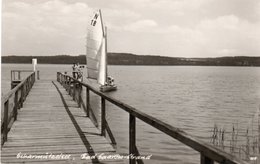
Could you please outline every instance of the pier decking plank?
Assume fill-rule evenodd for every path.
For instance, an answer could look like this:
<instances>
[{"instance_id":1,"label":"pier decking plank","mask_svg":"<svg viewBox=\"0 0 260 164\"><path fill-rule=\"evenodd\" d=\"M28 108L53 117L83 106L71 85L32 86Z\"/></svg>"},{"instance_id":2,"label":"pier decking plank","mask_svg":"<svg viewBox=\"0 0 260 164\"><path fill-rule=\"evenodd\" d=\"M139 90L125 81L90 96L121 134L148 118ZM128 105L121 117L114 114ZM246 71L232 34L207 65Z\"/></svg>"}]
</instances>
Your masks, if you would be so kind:
<instances>
[{"instance_id":1,"label":"pier decking plank","mask_svg":"<svg viewBox=\"0 0 260 164\"><path fill-rule=\"evenodd\" d=\"M77 107L77 103L72 100L72 99L65 90L59 83L46 80L40 80L35 83L25 102L23 107L19 110L17 119L8 134L8 141L3 145L1 153L1 159L2 163L125 163L121 160L101 160L81 159L81 155L85 153L91 156L92 155L103 153L112 155L115 154L115 150L109 142L104 137L100 135L100 131L96 128L89 118L86 117L84 111ZM30 155L39 155L54 154L52 155L66 154L71 155L71 159L35 159L17 158L18 153ZM66 103L65 105L57 89L57 87Z\"/></svg>"}]
</instances>

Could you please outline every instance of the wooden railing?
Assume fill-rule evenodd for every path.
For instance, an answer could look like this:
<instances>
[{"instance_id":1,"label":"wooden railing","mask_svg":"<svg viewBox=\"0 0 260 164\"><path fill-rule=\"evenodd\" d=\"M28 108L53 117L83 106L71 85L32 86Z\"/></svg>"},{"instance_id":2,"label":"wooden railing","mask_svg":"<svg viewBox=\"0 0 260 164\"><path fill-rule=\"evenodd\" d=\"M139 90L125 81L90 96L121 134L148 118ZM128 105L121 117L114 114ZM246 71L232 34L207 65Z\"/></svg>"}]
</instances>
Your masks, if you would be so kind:
<instances>
[{"instance_id":1,"label":"wooden railing","mask_svg":"<svg viewBox=\"0 0 260 164\"><path fill-rule=\"evenodd\" d=\"M30 72L29 73L34 71L32 70L11 70L11 81L20 80L22 80L22 73L26 72ZM39 70L37 70L37 78L39 81L40 77Z\"/></svg>"},{"instance_id":2,"label":"wooden railing","mask_svg":"<svg viewBox=\"0 0 260 164\"><path fill-rule=\"evenodd\" d=\"M32 72L28 77L23 80L14 88L8 92L8 93L1 97L1 134L2 140L1 145L2 145L7 141L8 137L8 132L10 129L13 123L17 118L18 109L22 108L23 107L23 103L25 100L27 96L35 81L35 72Z\"/></svg>"},{"instance_id":3,"label":"wooden railing","mask_svg":"<svg viewBox=\"0 0 260 164\"><path fill-rule=\"evenodd\" d=\"M137 109L111 97L101 92L89 85L85 83L79 81L67 75L57 72L57 81L61 83L79 104L80 107L82 104L87 116L89 116L90 108L90 91L101 97L101 135L105 135L105 131L107 131L111 139L112 143L116 143L112 133L110 129L106 120L106 110L105 106L106 100L120 108L129 113L129 154L136 156L140 155L136 146L136 118L155 128L188 146L200 153L201 164L212 164L216 161L222 164L240 164L247 163L237 158L198 139L194 137L180 129L172 126L156 118L144 113ZM86 89L86 104L82 101L81 92L83 87L87 88ZM129 159L129 164L139 163L143 163L142 160Z\"/></svg>"}]
</instances>

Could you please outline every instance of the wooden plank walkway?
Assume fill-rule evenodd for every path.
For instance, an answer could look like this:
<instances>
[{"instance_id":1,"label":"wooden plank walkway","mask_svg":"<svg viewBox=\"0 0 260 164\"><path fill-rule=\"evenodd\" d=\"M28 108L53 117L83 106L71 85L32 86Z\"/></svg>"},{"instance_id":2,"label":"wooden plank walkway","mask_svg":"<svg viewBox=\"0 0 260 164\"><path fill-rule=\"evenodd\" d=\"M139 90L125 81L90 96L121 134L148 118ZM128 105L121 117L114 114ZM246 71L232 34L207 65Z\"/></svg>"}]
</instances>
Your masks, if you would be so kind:
<instances>
[{"instance_id":1,"label":"wooden plank walkway","mask_svg":"<svg viewBox=\"0 0 260 164\"><path fill-rule=\"evenodd\" d=\"M111 145L104 137L100 135L100 131L94 126L90 119L86 117L82 109L78 108L76 103L72 99L65 90L59 83L45 80L40 80L35 83L25 102L23 107L19 110L17 119L14 123L8 135L8 140L2 148L1 155L1 162L4 163L123 163L123 160L113 160L81 159L82 154L88 156L99 155L103 153L111 155L115 155L115 150ZM63 154L68 156L54 156ZM56 157L61 159L52 159Z\"/></svg>"}]
</instances>

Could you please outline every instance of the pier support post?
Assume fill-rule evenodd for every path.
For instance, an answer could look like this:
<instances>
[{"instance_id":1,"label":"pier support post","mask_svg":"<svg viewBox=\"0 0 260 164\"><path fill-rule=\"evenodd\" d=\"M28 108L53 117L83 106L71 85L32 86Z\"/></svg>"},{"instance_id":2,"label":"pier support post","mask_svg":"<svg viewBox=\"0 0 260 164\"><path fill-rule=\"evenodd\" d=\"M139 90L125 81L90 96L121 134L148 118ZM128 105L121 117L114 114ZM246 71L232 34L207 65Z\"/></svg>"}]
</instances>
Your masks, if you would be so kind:
<instances>
[{"instance_id":1,"label":"pier support post","mask_svg":"<svg viewBox=\"0 0 260 164\"><path fill-rule=\"evenodd\" d=\"M106 113L105 104L105 100L102 96L101 99L101 135L104 136L105 136L106 122Z\"/></svg>"},{"instance_id":2,"label":"pier support post","mask_svg":"<svg viewBox=\"0 0 260 164\"><path fill-rule=\"evenodd\" d=\"M136 142L136 119L130 112L129 117L129 156L130 154L129 162L130 164L134 164L136 163L136 159L132 158L131 159L131 155L136 156L136 150L135 152Z\"/></svg>"}]
</instances>

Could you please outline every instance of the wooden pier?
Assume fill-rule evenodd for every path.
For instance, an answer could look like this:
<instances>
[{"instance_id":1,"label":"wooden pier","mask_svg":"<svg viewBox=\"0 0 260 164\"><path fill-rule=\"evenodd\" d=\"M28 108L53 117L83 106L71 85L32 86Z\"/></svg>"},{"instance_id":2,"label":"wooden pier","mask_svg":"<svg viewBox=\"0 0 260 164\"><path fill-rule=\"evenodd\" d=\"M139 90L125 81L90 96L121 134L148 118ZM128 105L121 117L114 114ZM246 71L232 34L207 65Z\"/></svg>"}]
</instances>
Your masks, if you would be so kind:
<instances>
[{"instance_id":1,"label":"wooden pier","mask_svg":"<svg viewBox=\"0 0 260 164\"><path fill-rule=\"evenodd\" d=\"M58 163L100 163L98 162L107 163L123 163L123 160L104 160L100 161L97 159L86 159L81 157L92 156L103 153L111 155L116 153L114 147L102 136L100 132L89 119L84 111L78 107L78 105L62 86L57 82L45 80L40 80L35 83L23 104L23 107L18 111L17 119L13 124L8 134L8 138L2 148L1 159L1 163ZM55 155L61 155L62 153L64 159L54 159ZM35 158L29 159L29 155L35 155Z\"/></svg>"},{"instance_id":2,"label":"wooden pier","mask_svg":"<svg viewBox=\"0 0 260 164\"><path fill-rule=\"evenodd\" d=\"M174 127L140 111L101 92L89 85L67 75L57 72L57 81L46 80L42 79L35 82L35 73L33 73L27 78L22 81L4 97L2 97L2 106L1 110L2 114L1 130L2 134L1 163L125 163L125 160L99 160L98 158L88 159L82 159L82 157L89 157L104 153L108 155L116 155L115 145L116 141L110 128L106 120L106 102L110 102L129 114L129 154L135 156L139 156L140 154L136 145L136 118L155 128L197 151L200 153L201 164L213 164L215 161L222 164L240 164L245 162L233 156L190 135L178 128ZM100 97L101 102L101 121L100 130L93 124L89 117L93 112L90 105L90 92ZM145 162L139 159L128 158L130 164L141 164ZM83 101L83 89L86 95ZM55 159L57 156L62 158ZM110 139L108 141L105 136Z\"/></svg>"}]
</instances>

